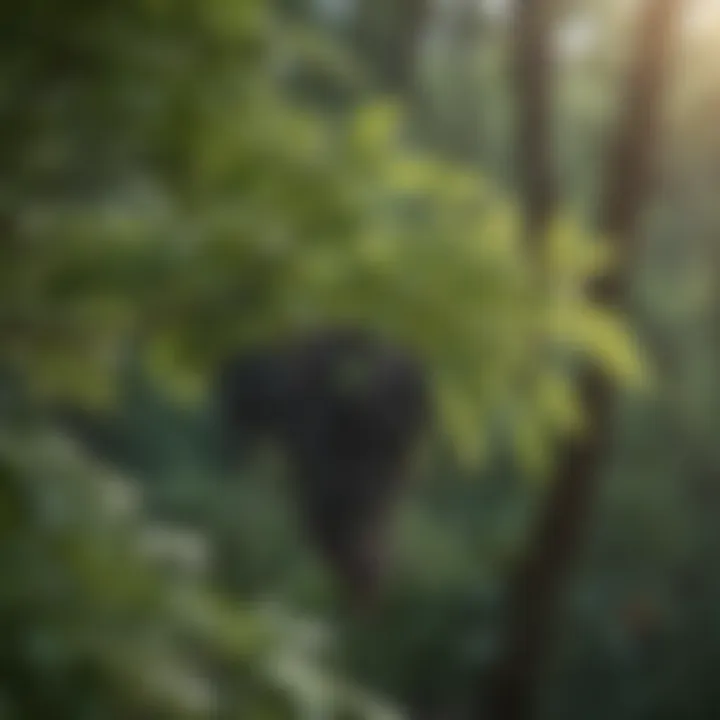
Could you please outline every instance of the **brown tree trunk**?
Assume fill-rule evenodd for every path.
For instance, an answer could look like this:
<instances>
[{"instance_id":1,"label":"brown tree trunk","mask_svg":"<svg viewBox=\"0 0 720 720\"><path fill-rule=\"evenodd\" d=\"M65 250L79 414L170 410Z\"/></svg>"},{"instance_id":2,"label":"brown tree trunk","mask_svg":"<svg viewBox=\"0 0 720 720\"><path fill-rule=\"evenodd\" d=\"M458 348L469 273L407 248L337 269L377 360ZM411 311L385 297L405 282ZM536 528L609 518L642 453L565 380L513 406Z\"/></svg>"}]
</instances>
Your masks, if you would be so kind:
<instances>
[{"instance_id":1,"label":"brown tree trunk","mask_svg":"<svg viewBox=\"0 0 720 720\"><path fill-rule=\"evenodd\" d=\"M517 150L519 182L524 209L528 242L532 248L541 247L547 227L556 209L557 195L553 168L552 125L552 102L553 68L551 31L555 4L554 0L517 0L515 15L514 59L517 93Z\"/></svg>"},{"instance_id":2,"label":"brown tree trunk","mask_svg":"<svg viewBox=\"0 0 720 720\"><path fill-rule=\"evenodd\" d=\"M491 675L485 715L479 702L475 716L504 720L527 720L536 716L538 683L554 645L557 623L565 588L571 574L577 552L584 538L598 484L598 471L610 439L614 390L608 379L593 368L586 368L579 381L579 390L590 427L586 433L571 440L562 451L553 485L530 538L528 554L511 586L508 604L508 634L504 648ZM615 269L591 288L592 295L605 305L615 307L622 305L638 244L636 226L648 189L648 175L652 158L670 43L682 0L646 0L638 26L636 57L630 74L628 90L607 169L600 213L600 229L610 240L619 256ZM537 169L527 170L527 187L534 187L544 175ZM543 153L536 150L538 156L527 159L536 164ZM529 136L530 118L525 118L526 132ZM532 0L525 0L524 9L527 13ZM540 107L545 101L536 99L532 104ZM535 202L541 207L539 192ZM532 95L542 92L534 87Z\"/></svg>"}]
</instances>

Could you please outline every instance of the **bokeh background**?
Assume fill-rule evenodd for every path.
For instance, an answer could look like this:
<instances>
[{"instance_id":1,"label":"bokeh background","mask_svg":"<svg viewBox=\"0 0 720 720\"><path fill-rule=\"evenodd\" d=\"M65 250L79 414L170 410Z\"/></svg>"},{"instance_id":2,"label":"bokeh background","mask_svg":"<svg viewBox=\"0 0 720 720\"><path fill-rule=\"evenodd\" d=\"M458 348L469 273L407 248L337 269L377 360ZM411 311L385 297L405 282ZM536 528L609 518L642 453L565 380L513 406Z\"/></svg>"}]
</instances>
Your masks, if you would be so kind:
<instances>
[{"instance_id":1,"label":"bokeh background","mask_svg":"<svg viewBox=\"0 0 720 720\"><path fill-rule=\"evenodd\" d=\"M0 7L0 719L84 720L337 718L709 720L720 717L720 450L715 444L720 426L720 4L709 0L643 2L592 0L511 3L498 0L4 0ZM226 355L309 326L348 321L392 336L423 360L439 418L397 522L394 570L374 611L359 617L344 606L298 526L284 470L269 458L227 467L218 456L218 425L208 394L217 364ZM534 691L522 707L500 712L492 699L508 637L522 637L532 617L540 625ZM569 478L593 488L585 502L564 508L567 532L547 538L533 530L552 504L572 450L601 435L602 443ZM540 557L539 571L520 587L520 609L509 599L524 559ZM613 297L584 290L609 273L624 285ZM612 190L632 205L625 220L612 217ZM584 392L588 375L598 379L608 410ZM629 141L607 162L626 115ZM525 693L516 675L509 694ZM642 75L654 60L664 70Z\"/></svg>"}]
</instances>

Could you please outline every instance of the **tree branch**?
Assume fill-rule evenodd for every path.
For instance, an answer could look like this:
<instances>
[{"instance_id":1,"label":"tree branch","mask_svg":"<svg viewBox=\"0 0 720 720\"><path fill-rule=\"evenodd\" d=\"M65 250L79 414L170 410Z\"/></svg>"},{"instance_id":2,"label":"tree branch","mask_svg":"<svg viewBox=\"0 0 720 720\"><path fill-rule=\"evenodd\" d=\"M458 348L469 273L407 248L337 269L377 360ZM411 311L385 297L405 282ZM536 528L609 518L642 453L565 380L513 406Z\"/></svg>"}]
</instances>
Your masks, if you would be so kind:
<instances>
[{"instance_id":1,"label":"tree branch","mask_svg":"<svg viewBox=\"0 0 720 720\"><path fill-rule=\"evenodd\" d=\"M541 244L545 236L545 232L555 210L557 196L552 162L551 95L553 69L551 27L553 16L554 0L517 0L514 47L518 114L518 147L517 151L519 180L525 212L528 243L535 247Z\"/></svg>"},{"instance_id":2,"label":"tree branch","mask_svg":"<svg viewBox=\"0 0 720 720\"><path fill-rule=\"evenodd\" d=\"M579 390L590 428L587 433L570 441L563 451L553 485L530 541L528 555L511 586L508 607L510 625L506 645L491 676L488 717L498 720L528 720L536 715L536 695L541 674L553 645L564 591L587 526L598 486L598 470L610 440L614 389L606 377L593 368L587 368L580 379ZM611 239L619 258L614 270L589 289L595 299L608 306L622 306L638 245L636 226L648 191L650 163L653 156L670 43L682 0L646 0L638 26L636 57L630 75L627 94L606 172L600 212L600 230ZM526 0L524 8L534 3Z\"/></svg>"}]
</instances>

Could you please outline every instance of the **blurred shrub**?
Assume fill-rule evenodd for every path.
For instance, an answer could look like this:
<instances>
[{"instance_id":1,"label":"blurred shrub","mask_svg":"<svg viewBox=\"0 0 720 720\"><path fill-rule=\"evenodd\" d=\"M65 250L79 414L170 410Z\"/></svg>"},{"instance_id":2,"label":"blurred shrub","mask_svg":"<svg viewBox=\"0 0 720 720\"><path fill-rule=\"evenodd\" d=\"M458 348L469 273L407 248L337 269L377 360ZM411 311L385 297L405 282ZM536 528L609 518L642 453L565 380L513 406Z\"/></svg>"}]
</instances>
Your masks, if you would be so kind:
<instances>
[{"instance_id":1,"label":"blurred shrub","mask_svg":"<svg viewBox=\"0 0 720 720\"><path fill-rule=\"evenodd\" d=\"M227 350L291 328L339 319L369 324L403 339L424 357L433 376L444 424L462 457L475 460L482 451L482 429L502 412L522 457L537 468L547 462L548 439L579 424L570 381L562 366L568 353L586 352L616 374L638 376L637 361L621 327L582 300L581 284L603 264L598 245L567 219L557 224L542 279L523 255L520 224L512 205L473 172L441 162L410 147L396 111L386 103L371 103L341 114L316 113L290 91L291 69L303 65L306 45L259 0L170 3L136 0L128 4L71 2L58 11L35 2L6 4L1 12L0 126L8 157L0 177L0 227L5 238L0 276L0 333L3 358L22 368L41 390L101 400L110 394L117 363L130 342L141 350L162 381L196 396L210 363Z\"/></svg>"},{"instance_id":2,"label":"blurred shrub","mask_svg":"<svg viewBox=\"0 0 720 720\"><path fill-rule=\"evenodd\" d=\"M87 457L70 441L52 432L26 429L23 433L4 432L0 441L0 577L0 624L2 628L0 647L0 701L8 717L103 717L134 718L287 717L334 717L341 709L354 717L389 718L391 713L330 673L324 663L326 641L321 630L270 606L230 603L209 589L204 575L209 558L202 540L186 531L159 526L145 519L137 486Z\"/></svg>"}]
</instances>

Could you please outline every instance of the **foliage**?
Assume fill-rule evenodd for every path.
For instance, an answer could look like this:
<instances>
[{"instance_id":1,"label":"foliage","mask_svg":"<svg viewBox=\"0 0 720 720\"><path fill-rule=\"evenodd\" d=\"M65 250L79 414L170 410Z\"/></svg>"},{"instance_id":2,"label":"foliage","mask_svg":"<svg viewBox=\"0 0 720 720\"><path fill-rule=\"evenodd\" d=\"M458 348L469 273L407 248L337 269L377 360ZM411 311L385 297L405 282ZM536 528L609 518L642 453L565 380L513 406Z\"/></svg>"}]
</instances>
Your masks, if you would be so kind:
<instances>
[{"instance_id":1,"label":"foliage","mask_svg":"<svg viewBox=\"0 0 720 720\"><path fill-rule=\"evenodd\" d=\"M524 419L520 443L538 457L558 426L566 432L570 389L559 376L554 357L571 351L592 352L619 372L632 364L624 335L583 307L579 292L589 270L571 249L539 293L519 245L520 225L511 205L471 170L459 169L409 148L389 106L374 104L338 117L324 117L291 98L283 78L290 66L303 62L283 25L274 22L266 4L214 0L210 3L135 3L122 9L106 4L67 10L62 22L13 3L5 10L14 38L39 33L31 63L23 62L25 50L9 44L5 119L16 162L7 168L5 200L9 242L2 274L3 354L44 389L101 398L110 394L117 363L130 342L148 357L158 376L195 396L211 363L227 350L294 327L341 317L377 327L403 339L426 359L450 434L464 458L477 456L482 427L511 403L513 415ZM570 248L589 244L578 228L565 223L562 233ZM539 333L551 345L547 363L531 353ZM522 403L528 375L539 377L540 387L528 405ZM80 53L69 63L63 53Z\"/></svg>"},{"instance_id":2,"label":"foliage","mask_svg":"<svg viewBox=\"0 0 720 720\"><path fill-rule=\"evenodd\" d=\"M147 521L136 485L88 457L75 444L50 431L25 427L23 431L5 432L2 439L2 591L0 595L3 632L2 653L3 678L0 688L4 711L12 716L51 713L55 717L217 717L296 717L323 717L342 708L358 717L390 717L390 712L331 675L318 657L318 629L269 606L232 603L207 588L207 541L187 531Z\"/></svg>"},{"instance_id":3,"label":"foliage","mask_svg":"<svg viewBox=\"0 0 720 720\"><path fill-rule=\"evenodd\" d=\"M5 414L0 424L1 659L12 671L0 686L0 715L47 701L38 716L209 717L221 706L237 717L333 716L333 704L361 704L358 714L373 717L365 697L336 677L288 607L306 605L319 614L331 612L268 485L220 486L201 440L196 402L222 353L303 326L343 318L378 328L416 349L430 371L445 429L460 459L486 459L484 482L466 488L457 479L478 476L441 453L404 532L406 571L397 578L375 634L348 626L345 656L353 676L398 698L461 696L469 677L492 649L492 598L524 532L525 509L543 489L514 485L515 468L496 464L497 432L513 440L513 455L533 469L548 468L556 436L583 427L573 392L573 361L583 354L627 382L648 380L647 362L620 321L589 306L580 288L609 259L580 214L566 208L554 227L540 273L521 250L522 228L509 192L506 69L497 25L484 25L475 48L471 26L449 26L447 43L430 47L422 118L405 117L396 100L356 90L356 68L319 29L293 24L261 0L72 0L54 4L30 0L0 7L0 359L36 393L20 405L33 414L60 399L87 404L108 415L127 441L113 459L138 471L131 481L66 441L52 424L28 428ZM652 341L658 325L681 360L676 385L658 372L663 403L635 399L624 407L612 495L602 512L608 528L591 563L587 605L580 604L577 636L555 692L568 717L589 717L586 698L610 667L631 668L605 697L604 716L647 717L618 710L635 686L663 687L681 715L689 678L672 685L674 664L655 676L636 655L623 601L682 575L692 546L713 556L714 541L695 537L713 523L676 490L682 478L708 474L684 464L698 443L714 468L716 386L709 356L715 304L712 281L685 304L700 267L713 278L715 126L702 111L709 99L699 77L692 101L676 98L675 130L666 158L682 194L667 192L665 215L650 222L652 261L639 283L643 340ZM598 155L597 129L607 117L613 57L566 65L560 152L574 204L585 209L594 199L590 170ZM153 513L182 515L206 531L219 567L187 568L186 534L171 532L171 568L154 556L168 535L136 496L141 483ZM664 644L702 674L713 664L698 621L669 630ZM140 359L147 374L134 397L118 372ZM342 103L315 102L317 77L341 90ZM715 593L703 592L697 617L711 621ZM277 613L248 597L281 595ZM631 559L621 562L613 531L625 538ZM693 442L660 424L676 417ZM711 68L710 49L693 66ZM690 607L669 592L670 608ZM607 53L619 50L609 34Z\"/></svg>"}]
</instances>

